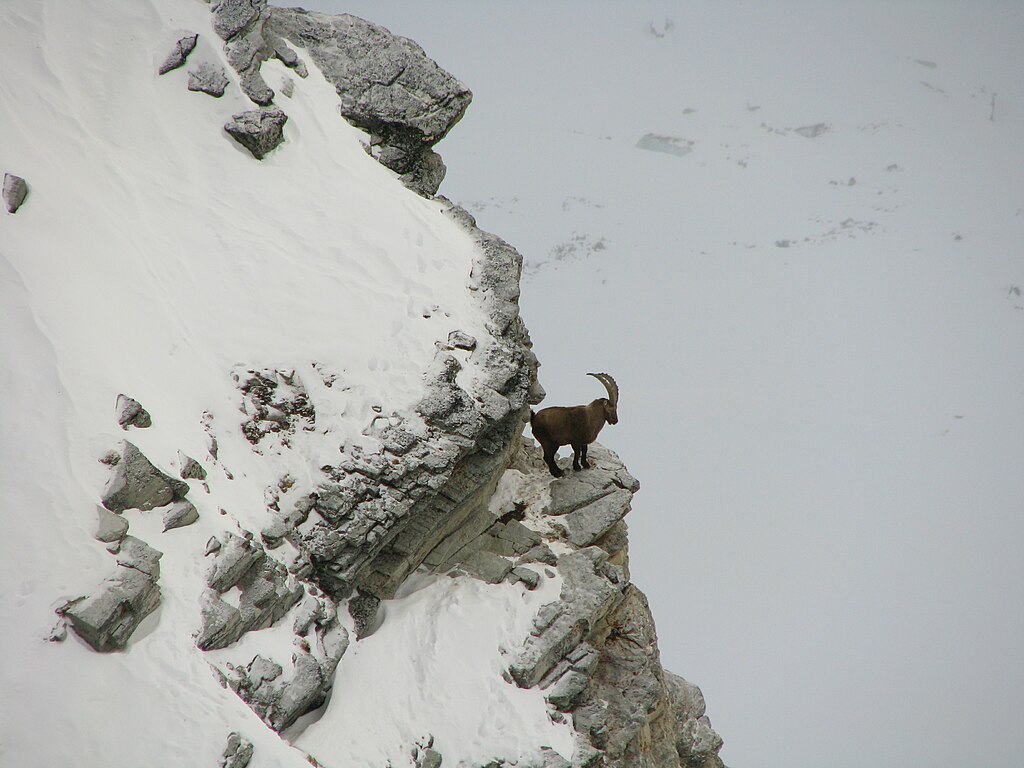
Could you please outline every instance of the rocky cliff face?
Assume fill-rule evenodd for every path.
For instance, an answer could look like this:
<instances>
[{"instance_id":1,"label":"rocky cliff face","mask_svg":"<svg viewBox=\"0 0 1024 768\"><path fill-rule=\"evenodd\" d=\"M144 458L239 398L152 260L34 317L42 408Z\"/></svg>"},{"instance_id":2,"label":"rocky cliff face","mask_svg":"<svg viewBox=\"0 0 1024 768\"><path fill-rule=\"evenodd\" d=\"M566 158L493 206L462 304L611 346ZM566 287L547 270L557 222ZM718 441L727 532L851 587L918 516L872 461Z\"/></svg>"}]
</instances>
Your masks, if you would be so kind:
<instances>
[{"instance_id":1,"label":"rocky cliff face","mask_svg":"<svg viewBox=\"0 0 1024 768\"><path fill-rule=\"evenodd\" d=\"M495 754L489 762L469 762L429 735L411 747L415 766L627 766L715 768L721 741L710 727L698 688L661 668L652 616L643 593L630 581L626 516L639 485L613 453L595 445L590 455L594 468L552 480L533 442L521 437L529 406L543 399L530 339L517 309L522 258L508 243L479 229L470 214L436 195L445 168L432 148L464 114L472 94L410 42L360 19L267 7L265 0L221 0L210 7L223 56L193 60L206 32L190 30L177 41L154 77L186 68L189 88L219 98L237 87L253 105L225 123L225 133L260 161L289 139L290 80L280 81L281 99L264 76L263 65L274 58L302 79L314 64L340 96L342 116L369 134L366 150L414 192L440 202L445 216L474 242L476 256L465 284L483 320L481 334L458 329L441 338L423 380L424 394L411 409L376 406L358 441L342 444L330 462L309 465L321 435L323 401L315 394L335 387L337 376L317 360L302 370L239 364L232 371L237 425L222 411L195 413L206 435L206 455L178 454L174 466L158 466L133 442L136 431L160 433L163 426L139 401L119 395L113 421L129 437L102 455L108 482L99 489L95 534L116 561L115 574L56 608L61 620L50 639L64 640L66 625L98 652L123 650L161 602L161 540L129 534L128 514L158 509L165 535L200 522L198 494L209 494L208 473L217 472L236 484L258 482L233 473L219 446L232 435L243 435L256 466L266 466L263 513L235 519L221 507L227 529L195 543L193 557L204 563L194 609L194 644L220 684L238 696L267 727L287 736L315 765L350 765L348 755L312 751L296 723L325 704L334 688L345 683L345 658L389 621L386 609L412 574L425 571L531 591L557 585L558 599L542 603L530 620L530 630L501 649L506 685L541 692L550 722L571 735L571 751L537 743L524 753ZM253 755L253 744L232 731L221 765L244 766ZM264 629L285 643L252 651Z\"/></svg>"}]
</instances>

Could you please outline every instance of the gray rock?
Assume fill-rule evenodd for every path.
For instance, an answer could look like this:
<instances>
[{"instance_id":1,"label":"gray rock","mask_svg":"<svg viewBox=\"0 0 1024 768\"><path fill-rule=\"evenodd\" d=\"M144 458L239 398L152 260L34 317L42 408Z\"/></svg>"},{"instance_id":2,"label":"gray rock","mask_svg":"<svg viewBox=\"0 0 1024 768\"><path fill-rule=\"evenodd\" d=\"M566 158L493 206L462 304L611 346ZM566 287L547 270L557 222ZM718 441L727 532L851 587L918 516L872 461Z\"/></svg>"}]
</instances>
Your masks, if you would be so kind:
<instances>
[{"instance_id":1,"label":"gray rock","mask_svg":"<svg viewBox=\"0 0 1024 768\"><path fill-rule=\"evenodd\" d=\"M259 543L229 533L207 575L207 582L210 587L203 595L201 606L201 626L196 635L196 644L202 651L225 647L235 642L246 632L270 626L279 620L304 594L303 586L289 575L284 565L267 556ZM236 585L240 591L237 607L228 604L218 596Z\"/></svg>"},{"instance_id":2,"label":"gray rock","mask_svg":"<svg viewBox=\"0 0 1024 768\"><path fill-rule=\"evenodd\" d=\"M266 109L253 110L236 114L224 127L225 131L244 147L249 150L256 159L261 159L284 141L283 127L288 118L283 111L275 107Z\"/></svg>"},{"instance_id":3,"label":"gray rock","mask_svg":"<svg viewBox=\"0 0 1024 768\"><path fill-rule=\"evenodd\" d=\"M82 639L97 651L106 652L123 649L138 626L160 603L160 591L154 579L142 571L131 568L119 567L114 575L106 579L92 595L72 603L57 611L71 621L72 628Z\"/></svg>"},{"instance_id":4,"label":"gray rock","mask_svg":"<svg viewBox=\"0 0 1024 768\"><path fill-rule=\"evenodd\" d=\"M11 214L16 213L27 197L28 191L28 186L26 181L22 178L10 173L5 173L3 182L2 193L7 210Z\"/></svg>"},{"instance_id":5,"label":"gray rock","mask_svg":"<svg viewBox=\"0 0 1024 768\"><path fill-rule=\"evenodd\" d=\"M253 541L231 533L227 533L221 547L216 548L217 556L207 574L207 584L219 593L223 593L239 582L248 570L265 558L265 554L261 546Z\"/></svg>"},{"instance_id":6,"label":"gray rock","mask_svg":"<svg viewBox=\"0 0 1024 768\"><path fill-rule=\"evenodd\" d=\"M117 423L123 430L127 430L129 426L140 428L148 428L153 424L150 415L139 402L123 394L119 394L116 402L115 409Z\"/></svg>"},{"instance_id":7,"label":"gray rock","mask_svg":"<svg viewBox=\"0 0 1024 768\"><path fill-rule=\"evenodd\" d=\"M348 607L349 614L353 618L357 641L369 635L376 629L378 612L380 604L380 599L372 595L359 593L354 597L350 599Z\"/></svg>"},{"instance_id":8,"label":"gray rock","mask_svg":"<svg viewBox=\"0 0 1024 768\"><path fill-rule=\"evenodd\" d=\"M168 504L173 501L182 498L188 493L189 487L185 482L168 476L153 466L134 444L125 440L121 453L121 461L115 466L113 474L102 493L102 503L109 511L120 512L132 508L147 510Z\"/></svg>"},{"instance_id":9,"label":"gray rock","mask_svg":"<svg viewBox=\"0 0 1024 768\"><path fill-rule=\"evenodd\" d=\"M216 65L211 62L202 62L194 69L189 71L188 90L206 93L217 98L222 97L229 83L228 79L222 67Z\"/></svg>"},{"instance_id":10,"label":"gray rock","mask_svg":"<svg viewBox=\"0 0 1024 768\"><path fill-rule=\"evenodd\" d=\"M513 565L511 561L494 553L485 550L481 550L474 553L461 563L460 568L470 575L489 583L495 584L501 581L511 572Z\"/></svg>"},{"instance_id":11,"label":"gray rock","mask_svg":"<svg viewBox=\"0 0 1024 768\"><path fill-rule=\"evenodd\" d=\"M509 670L516 683L522 687L531 687L537 684L566 654L579 645L622 600L626 585L619 569L606 563L607 554L594 546L559 556L558 564L563 580L559 601L545 605L537 615L531 635L515 655Z\"/></svg>"},{"instance_id":12,"label":"gray rock","mask_svg":"<svg viewBox=\"0 0 1024 768\"><path fill-rule=\"evenodd\" d=\"M553 519L553 526L563 531L570 542L577 547L586 547L598 540L626 515L630 508L631 492L617 488L612 493L574 511Z\"/></svg>"},{"instance_id":13,"label":"gray rock","mask_svg":"<svg viewBox=\"0 0 1024 768\"><path fill-rule=\"evenodd\" d=\"M447 343L449 347L470 351L474 350L477 345L477 340L472 336L460 330L456 330L449 333Z\"/></svg>"},{"instance_id":14,"label":"gray rock","mask_svg":"<svg viewBox=\"0 0 1024 768\"><path fill-rule=\"evenodd\" d=\"M681 677L665 671L664 675L667 692L677 728L677 735L675 745L683 768L717 768L722 765L717 755L723 744L721 737L714 731L705 713L705 700L699 688Z\"/></svg>"},{"instance_id":15,"label":"gray rock","mask_svg":"<svg viewBox=\"0 0 1024 768\"><path fill-rule=\"evenodd\" d=\"M172 504L163 517L163 531L166 532L173 529L187 526L192 524L198 520L199 516L198 512L193 504L187 500L183 499Z\"/></svg>"},{"instance_id":16,"label":"gray rock","mask_svg":"<svg viewBox=\"0 0 1024 768\"><path fill-rule=\"evenodd\" d=\"M192 479L201 481L205 481L207 477L206 471L199 462L179 451L178 454L178 459L180 467L180 477L185 480Z\"/></svg>"},{"instance_id":17,"label":"gray rock","mask_svg":"<svg viewBox=\"0 0 1024 768\"><path fill-rule=\"evenodd\" d=\"M523 567L515 567L509 573L517 579L523 582L529 590L533 590L539 585L540 579L540 575L535 571L531 569Z\"/></svg>"},{"instance_id":18,"label":"gray rock","mask_svg":"<svg viewBox=\"0 0 1024 768\"><path fill-rule=\"evenodd\" d=\"M158 69L159 76L185 65L188 56L194 49L197 43L198 37L197 33L183 37L179 39L170 53Z\"/></svg>"},{"instance_id":19,"label":"gray rock","mask_svg":"<svg viewBox=\"0 0 1024 768\"><path fill-rule=\"evenodd\" d=\"M535 546L541 545L543 540L540 535L517 520L513 519L502 525L500 530L493 532L497 537L511 542L515 548L518 554L522 554Z\"/></svg>"},{"instance_id":20,"label":"gray rock","mask_svg":"<svg viewBox=\"0 0 1024 768\"><path fill-rule=\"evenodd\" d=\"M97 518L96 530L94 535L97 540L106 543L120 541L125 537L129 527L129 522L119 515L113 513L102 507L96 506Z\"/></svg>"},{"instance_id":21,"label":"gray rock","mask_svg":"<svg viewBox=\"0 0 1024 768\"><path fill-rule=\"evenodd\" d=\"M557 557L547 544L542 543L532 548L523 554L519 559L518 563L526 563L539 562L551 565L557 565Z\"/></svg>"},{"instance_id":22,"label":"gray rock","mask_svg":"<svg viewBox=\"0 0 1024 768\"><path fill-rule=\"evenodd\" d=\"M443 761L442 754L430 747L421 750L417 763L418 768L441 768Z\"/></svg>"},{"instance_id":23,"label":"gray rock","mask_svg":"<svg viewBox=\"0 0 1024 768\"><path fill-rule=\"evenodd\" d=\"M219 768L247 768L255 750L253 744L236 732L229 733L229 735L227 743L219 764Z\"/></svg>"},{"instance_id":24,"label":"gray rock","mask_svg":"<svg viewBox=\"0 0 1024 768\"><path fill-rule=\"evenodd\" d=\"M228 41L255 25L266 8L267 0L218 0L211 7L213 14L213 28L221 38Z\"/></svg>"},{"instance_id":25,"label":"gray rock","mask_svg":"<svg viewBox=\"0 0 1024 768\"><path fill-rule=\"evenodd\" d=\"M137 570L149 576L155 580L159 578L160 572L159 562L162 557L163 553L151 547L143 541L133 536L127 535L120 540L120 546L116 554L117 561L119 565Z\"/></svg>"}]
</instances>

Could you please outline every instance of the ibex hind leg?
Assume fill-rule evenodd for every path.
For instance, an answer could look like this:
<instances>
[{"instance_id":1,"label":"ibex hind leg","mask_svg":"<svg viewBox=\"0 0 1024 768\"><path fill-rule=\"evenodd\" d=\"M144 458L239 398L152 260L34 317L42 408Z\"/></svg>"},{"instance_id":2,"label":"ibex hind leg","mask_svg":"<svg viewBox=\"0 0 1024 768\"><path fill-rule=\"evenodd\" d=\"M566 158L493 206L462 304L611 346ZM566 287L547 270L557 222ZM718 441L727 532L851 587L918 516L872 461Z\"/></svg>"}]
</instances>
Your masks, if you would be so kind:
<instances>
[{"instance_id":1,"label":"ibex hind leg","mask_svg":"<svg viewBox=\"0 0 1024 768\"><path fill-rule=\"evenodd\" d=\"M573 469L578 472L583 467L590 467L586 460L586 445L572 445L573 453ZM581 456L582 458L582 467L581 466Z\"/></svg>"},{"instance_id":2,"label":"ibex hind leg","mask_svg":"<svg viewBox=\"0 0 1024 768\"><path fill-rule=\"evenodd\" d=\"M555 477L561 477L563 473L556 463L555 459L557 452L557 447L551 450L545 449L544 452L544 460L548 467L551 474Z\"/></svg>"}]
</instances>

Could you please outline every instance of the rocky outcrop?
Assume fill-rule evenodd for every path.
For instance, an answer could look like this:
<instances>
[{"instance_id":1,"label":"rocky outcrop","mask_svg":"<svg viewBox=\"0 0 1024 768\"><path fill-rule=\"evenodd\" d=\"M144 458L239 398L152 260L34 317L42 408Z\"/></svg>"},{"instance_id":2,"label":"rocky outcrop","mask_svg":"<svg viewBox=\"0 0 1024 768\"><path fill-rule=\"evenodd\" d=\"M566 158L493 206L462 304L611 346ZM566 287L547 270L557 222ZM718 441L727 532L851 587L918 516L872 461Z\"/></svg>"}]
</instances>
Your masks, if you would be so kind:
<instances>
[{"instance_id":1,"label":"rocky outcrop","mask_svg":"<svg viewBox=\"0 0 1024 768\"><path fill-rule=\"evenodd\" d=\"M2 188L2 194L7 211L12 214L16 213L25 200L28 194L28 186L26 181L22 177L9 173L5 173Z\"/></svg>"},{"instance_id":2,"label":"rocky outcrop","mask_svg":"<svg viewBox=\"0 0 1024 768\"><path fill-rule=\"evenodd\" d=\"M261 160L284 141L283 127L287 120L287 115L281 110L275 107L263 109L246 111L235 115L224 125L224 130L251 153L256 159Z\"/></svg>"},{"instance_id":3,"label":"rocky outcrop","mask_svg":"<svg viewBox=\"0 0 1024 768\"><path fill-rule=\"evenodd\" d=\"M371 151L379 161L402 176L407 185L424 195L434 195L445 174L443 162L431 149L463 115L472 99L469 89L439 67L412 41L392 34L384 28L347 14L332 16L295 9L274 8L268 15L267 28L273 36L287 39L303 47L339 93L343 117L371 134Z\"/></svg>"},{"instance_id":4,"label":"rocky outcrop","mask_svg":"<svg viewBox=\"0 0 1024 768\"><path fill-rule=\"evenodd\" d=\"M559 600L541 607L529 636L509 657L509 677L522 687L539 687L554 710L571 720L578 739L573 766L600 765L645 768L722 768L717 753L723 744L705 716L703 699L698 688L661 668L654 622L645 595L629 581L627 540L623 518L639 485L613 453L594 443L589 451L593 468L552 480L544 467L539 449L525 439L509 473L515 475L515 495L527 500L519 514L537 530L546 530L544 546L557 541L564 550L557 558L557 570L563 580Z\"/></svg>"},{"instance_id":5,"label":"rocky outcrop","mask_svg":"<svg viewBox=\"0 0 1024 768\"><path fill-rule=\"evenodd\" d=\"M302 77L307 75L306 65L287 41L304 48L339 94L342 116L370 134L370 152L383 164L397 173L407 186L428 198L436 193L445 175L444 162L431 148L461 119L473 96L467 87L443 70L413 41L391 34L387 29L350 15L331 16L293 8L270 8L265 0L221 0L212 5L214 31L224 40L229 65L238 73L241 89L255 103L265 108L274 104L275 94L261 75L262 63L275 57ZM190 88L217 95L223 94L221 75L199 69L190 74ZM187 57L176 50L180 63Z\"/></svg>"},{"instance_id":6,"label":"rocky outcrop","mask_svg":"<svg viewBox=\"0 0 1024 768\"><path fill-rule=\"evenodd\" d=\"M279 732L287 728L305 713L323 704L333 685L335 669L349 646L348 632L338 621L336 605L331 600L308 596L300 607L293 627L296 641L290 669L286 672L283 666L272 659L259 655L244 664L213 667L221 683L236 692L266 724Z\"/></svg>"},{"instance_id":7,"label":"rocky outcrop","mask_svg":"<svg viewBox=\"0 0 1024 768\"><path fill-rule=\"evenodd\" d=\"M215 559L207 575L208 588L202 597L201 614L202 626L196 637L196 645L203 650L227 647L238 640L245 632L270 626L284 615L304 595L304 588L287 571L284 565L268 557L260 543L228 532L217 549ZM238 590L237 599L230 603L223 600L223 595L234 588Z\"/></svg>"},{"instance_id":8,"label":"rocky outcrop","mask_svg":"<svg viewBox=\"0 0 1024 768\"><path fill-rule=\"evenodd\" d=\"M134 444L125 440L122 445L121 457L114 467L114 472L102 493L102 503L109 511L118 512L133 508L147 510L162 506L183 498L190 491L187 482L173 478L157 469Z\"/></svg>"}]
</instances>

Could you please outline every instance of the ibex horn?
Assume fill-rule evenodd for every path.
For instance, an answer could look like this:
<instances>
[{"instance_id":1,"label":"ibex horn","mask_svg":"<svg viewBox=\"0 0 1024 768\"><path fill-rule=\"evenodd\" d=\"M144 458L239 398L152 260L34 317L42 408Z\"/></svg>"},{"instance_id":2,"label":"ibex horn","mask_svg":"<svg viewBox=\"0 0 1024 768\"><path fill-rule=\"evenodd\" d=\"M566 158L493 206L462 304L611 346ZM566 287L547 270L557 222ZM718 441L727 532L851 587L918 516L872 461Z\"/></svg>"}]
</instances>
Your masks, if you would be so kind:
<instances>
[{"instance_id":1,"label":"ibex horn","mask_svg":"<svg viewBox=\"0 0 1024 768\"><path fill-rule=\"evenodd\" d=\"M618 387L614 379L608 373L588 373L588 375L595 377L603 384L607 391L610 399L613 405L617 405L619 393Z\"/></svg>"}]
</instances>

